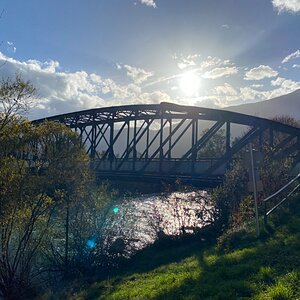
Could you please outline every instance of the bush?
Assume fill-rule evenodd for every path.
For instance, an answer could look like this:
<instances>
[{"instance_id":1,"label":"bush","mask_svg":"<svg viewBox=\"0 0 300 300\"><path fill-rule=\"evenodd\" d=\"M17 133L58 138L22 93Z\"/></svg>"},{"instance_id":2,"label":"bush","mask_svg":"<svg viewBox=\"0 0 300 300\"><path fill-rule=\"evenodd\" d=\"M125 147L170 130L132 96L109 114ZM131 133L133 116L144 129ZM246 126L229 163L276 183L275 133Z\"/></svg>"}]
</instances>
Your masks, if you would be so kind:
<instances>
[{"instance_id":1,"label":"bush","mask_svg":"<svg viewBox=\"0 0 300 300\"><path fill-rule=\"evenodd\" d=\"M246 229L245 228L242 228L238 229L231 229L224 232L217 240L217 250L220 251L225 252L229 252L235 249L241 245L241 242L247 233Z\"/></svg>"}]
</instances>

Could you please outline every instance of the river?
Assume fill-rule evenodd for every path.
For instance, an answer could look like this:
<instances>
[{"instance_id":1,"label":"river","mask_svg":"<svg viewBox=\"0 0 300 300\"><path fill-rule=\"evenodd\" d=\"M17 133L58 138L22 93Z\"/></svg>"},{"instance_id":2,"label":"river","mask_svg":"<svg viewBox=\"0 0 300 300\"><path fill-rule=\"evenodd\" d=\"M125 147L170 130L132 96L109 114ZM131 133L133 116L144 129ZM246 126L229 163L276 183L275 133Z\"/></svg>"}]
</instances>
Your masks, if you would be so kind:
<instances>
[{"instance_id":1,"label":"river","mask_svg":"<svg viewBox=\"0 0 300 300\"><path fill-rule=\"evenodd\" d=\"M101 235L104 237L103 242L104 247L109 248L109 252L116 253L123 253L126 257L152 243L160 237L166 235L173 236L177 236L184 233L192 233L213 222L213 207L211 204L210 197L207 191L197 190L198 191L180 192L176 192L136 196L137 197L127 197L120 200L112 206L110 208L106 216L105 224L101 226Z\"/></svg>"}]
</instances>

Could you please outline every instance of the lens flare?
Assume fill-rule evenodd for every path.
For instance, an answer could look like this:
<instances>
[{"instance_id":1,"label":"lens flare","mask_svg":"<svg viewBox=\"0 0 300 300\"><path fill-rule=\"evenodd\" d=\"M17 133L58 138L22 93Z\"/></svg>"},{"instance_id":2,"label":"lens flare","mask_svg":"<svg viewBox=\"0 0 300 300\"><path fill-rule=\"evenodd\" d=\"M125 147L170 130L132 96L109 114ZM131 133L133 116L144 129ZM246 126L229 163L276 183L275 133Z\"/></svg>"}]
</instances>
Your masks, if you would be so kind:
<instances>
[{"instance_id":1,"label":"lens flare","mask_svg":"<svg viewBox=\"0 0 300 300\"><path fill-rule=\"evenodd\" d=\"M96 245L96 241L93 239L89 239L86 244L88 248L93 249Z\"/></svg>"}]
</instances>

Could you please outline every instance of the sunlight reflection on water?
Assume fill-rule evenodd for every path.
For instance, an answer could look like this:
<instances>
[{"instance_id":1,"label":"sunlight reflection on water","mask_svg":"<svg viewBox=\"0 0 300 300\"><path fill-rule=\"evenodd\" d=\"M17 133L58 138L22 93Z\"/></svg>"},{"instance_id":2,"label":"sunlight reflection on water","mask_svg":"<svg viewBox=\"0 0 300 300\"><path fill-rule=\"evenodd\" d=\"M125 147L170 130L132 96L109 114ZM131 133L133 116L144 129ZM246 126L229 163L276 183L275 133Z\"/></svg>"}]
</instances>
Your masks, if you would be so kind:
<instances>
[{"instance_id":1,"label":"sunlight reflection on water","mask_svg":"<svg viewBox=\"0 0 300 300\"><path fill-rule=\"evenodd\" d=\"M129 254L152 243L159 237L165 235L171 235L175 236L184 233L193 233L198 229L213 222L213 207L210 203L210 197L207 191L194 191L192 192L175 192L167 194L161 194L145 195L131 198L127 198L114 206L112 214L108 216L105 227L102 230L102 236L107 236L106 244L113 249L120 245L124 247Z\"/></svg>"}]
</instances>

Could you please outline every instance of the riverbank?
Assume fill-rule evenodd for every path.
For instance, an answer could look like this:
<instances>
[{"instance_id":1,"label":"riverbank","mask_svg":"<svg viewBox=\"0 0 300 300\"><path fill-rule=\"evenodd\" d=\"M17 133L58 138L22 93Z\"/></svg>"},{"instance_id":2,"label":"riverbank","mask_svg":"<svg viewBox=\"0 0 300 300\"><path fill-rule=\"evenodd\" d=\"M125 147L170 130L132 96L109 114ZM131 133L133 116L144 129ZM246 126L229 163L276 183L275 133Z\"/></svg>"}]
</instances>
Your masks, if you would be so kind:
<instances>
[{"instance_id":1,"label":"riverbank","mask_svg":"<svg viewBox=\"0 0 300 300\"><path fill-rule=\"evenodd\" d=\"M293 200L288 208L281 208L271 217L269 231L265 231L258 240L255 236L254 226L249 226L239 230L216 243L198 239L187 243L179 243L170 247L152 247L139 254L118 276L113 276L105 280L92 282L80 281L80 284L73 283L59 295L50 293L47 299L59 298L64 299L150 299L300 299L300 196ZM78 290L77 286L82 286Z\"/></svg>"}]
</instances>

